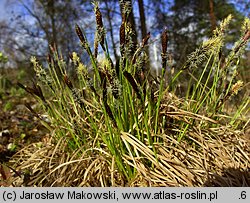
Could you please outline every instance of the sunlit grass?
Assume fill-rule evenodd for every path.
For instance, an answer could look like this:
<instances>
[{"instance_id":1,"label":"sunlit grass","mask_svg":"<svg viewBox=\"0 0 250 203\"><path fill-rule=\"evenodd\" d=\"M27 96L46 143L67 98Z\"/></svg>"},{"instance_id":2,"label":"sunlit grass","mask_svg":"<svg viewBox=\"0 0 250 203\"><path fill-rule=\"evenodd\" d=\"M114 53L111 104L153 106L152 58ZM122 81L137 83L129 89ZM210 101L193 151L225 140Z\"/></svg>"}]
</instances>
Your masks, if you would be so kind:
<instances>
[{"instance_id":1,"label":"sunlit grass","mask_svg":"<svg viewBox=\"0 0 250 203\"><path fill-rule=\"evenodd\" d=\"M31 87L20 86L38 99L49 118L49 123L42 119L42 123L52 131L54 147L49 146L52 155L49 159L49 166L43 166L51 169L44 178L38 177L36 183L43 184L48 178L62 176L72 171L78 173L77 167L83 167L82 179L74 177L77 185L95 185L90 177L94 172L92 168L96 168L97 179L102 186L131 183L139 174L144 177L150 186L149 180L145 176L152 177L159 186L166 181L172 186L202 184L202 178L195 181L195 167L200 168L200 160L203 153L205 157L209 158L205 151L216 143L229 132L238 136L237 132L246 126L248 121L246 115L249 109L249 97L245 96L236 112L232 112L226 117L222 117L226 103L237 94L243 85L241 81L236 81L236 73L243 51L248 39L244 33L249 33L249 26L242 30L242 36L226 59L225 63L221 63L220 55L227 26L230 22L232 16L228 16L215 31L213 37L202 44L196 51L191 54L187 61L167 85L165 78L167 63L167 31L162 32L162 71L159 84L151 78L151 74L144 69L146 58L144 48L148 39L144 39L143 43L131 54L130 30L122 29L127 23L125 16L121 26L121 57L119 61L113 62L109 53L104 31L96 37L95 48L92 50L85 35L80 26L76 25L76 32L83 48L89 55L92 66L91 71L74 51L71 56L71 60L76 70L77 78L73 79L67 72L66 64L57 52L55 47L51 47L51 54L48 58L48 69L42 67L35 57L31 57L38 81ZM176 85L185 70L190 74L190 85L185 98L179 98L175 94ZM97 24L97 29L104 30L97 3L95 5ZM103 61L97 61L97 44L100 44L105 56ZM243 154L242 166L247 167L248 158ZM67 179L66 185L75 184L73 180ZM226 75L231 71L235 71L229 80ZM197 158L197 163L192 161L192 155ZM183 156L189 157L182 164ZM208 170L214 170L209 166L203 166ZM46 153L41 148L38 153ZM63 156L57 160L56 154ZM110 180L105 176L111 174ZM56 174L64 170L64 174ZM212 154L220 153L215 150ZM169 159L173 155L173 162ZM172 92L168 91L171 85ZM230 157L226 157L226 163ZM39 165L30 159L29 161ZM178 167L184 167L183 171ZM184 149L189 149L189 153Z\"/></svg>"}]
</instances>

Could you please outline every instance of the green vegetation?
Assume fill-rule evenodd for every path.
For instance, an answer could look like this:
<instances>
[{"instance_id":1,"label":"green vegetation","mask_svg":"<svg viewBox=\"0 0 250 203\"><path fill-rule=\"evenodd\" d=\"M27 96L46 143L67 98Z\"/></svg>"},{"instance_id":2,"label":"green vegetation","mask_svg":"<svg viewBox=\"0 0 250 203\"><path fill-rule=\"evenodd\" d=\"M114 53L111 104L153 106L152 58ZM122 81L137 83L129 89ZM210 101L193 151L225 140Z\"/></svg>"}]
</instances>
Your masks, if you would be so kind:
<instances>
[{"instance_id":1,"label":"green vegetation","mask_svg":"<svg viewBox=\"0 0 250 203\"><path fill-rule=\"evenodd\" d=\"M1 51L0 53L0 98L1 96L1 95L4 89L6 88L7 84L5 83L9 82L5 79L7 78L4 78L2 73L3 71L2 69L4 68L2 67L6 62L7 64L8 58L6 56L5 57Z\"/></svg>"},{"instance_id":2,"label":"green vegetation","mask_svg":"<svg viewBox=\"0 0 250 203\"><path fill-rule=\"evenodd\" d=\"M0 53L0 65L2 63L4 63L2 64L7 63L8 59L6 56L5 57L1 51Z\"/></svg>"},{"instance_id":3,"label":"green vegetation","mask_svg":"<svg viewBox=\"0 0 250 203\"><path fill-rule=\"evenodd\" d=\"M46 119L35 112L30 106L28 107L52 133L52 144L49 148L41 147L36 155L42 156L45 161L39 163L30 158L30 167L36 168L38 172L32 183L39 185L68 185L72 186L93 185L97 186L124 185L145 185L182 185L187 186L204 184L203 174L195 170L204 167L211 172L216 172L216 167L207 163L212 158L206 153L213 148L212 155L220 158L219 153L225 149L220 149L211 144L221 140L239 136L238 130L244 130L249 122L247 115L249 108L249 98L246 94L241 97L241 102L236 110L231 107L230 102L244 86L243 82L236 79L238 69L244 49L250 37L250 21L246 17L241 30L242 35L223 62L221 58L221 51L223 47L228 25L232 19L231 15L226 18L214 32L211 38L203 42L199 48L190 54L187 61L167 85L166 78L166 69L168 65L168 56L167 49L168 41L167 30L162 33L162 70L159 79L154 77L144 68L147 58L145 50L149 36L145 37L140 45L133 51L131 32L127 19L128 15L126 8L123 14L123 20L120 29L120 46L121 58L114 63L111 58L99 7L95 3L95 11L97 27L94 48L90 47L85 34L77 24L76 31L83 49L89 54L92 69L88 69L77 53L73 52L70 57L76 71L76 78L71 78L67 72L66 63L58 53L56 47L50 47L51 54L48 58L48 68L44 68L35 57L30 58L38 79L31 87L18 84L38 100L47 116ZM180 77L184 72L190 75L188 90L185 98L180 98L175 93ZM240 157L242 169L249 167L249 159L246 154L236 153L235 160ZM106 59L97 61L99 44ZM20 157L17 163L23 163L24 169L28 165L22 156L25 150L20 152ZM50 151L52 146L51 157L47 159L46 151ZM199 159L204 161L205 166L200 166ZM231 161L223 160L226 164ZM198 72L200 76L196 78ZM140 179L139 175L145 179Z\"/></svg>"}]
</instances>

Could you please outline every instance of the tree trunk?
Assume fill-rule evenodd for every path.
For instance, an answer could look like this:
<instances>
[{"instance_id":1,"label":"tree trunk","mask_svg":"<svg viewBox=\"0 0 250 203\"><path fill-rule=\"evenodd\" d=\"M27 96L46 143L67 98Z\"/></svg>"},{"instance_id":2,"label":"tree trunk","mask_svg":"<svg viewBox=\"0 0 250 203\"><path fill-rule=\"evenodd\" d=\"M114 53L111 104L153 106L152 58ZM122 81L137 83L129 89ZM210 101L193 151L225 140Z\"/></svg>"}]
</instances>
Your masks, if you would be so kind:
<instances>
[{"instance_id":1,"label":"tree trunk","mask_svg":"<svg viewBox=\"0 0 250 203\"><path fill-rule=\"evenodd\" d=\"M209 12L210 16L211 28L212 33L213 31L216 27L216 19L214 11L214 4L213 0L209 0Z\"/></svg>"},{"instance_id":2,"label":"tree trunk","mask_svg":"<svg viewBox=\"0 0 250 203\"><path fill-rule=\"evenodd\" d=\"M138 0L139 10L140 16L141 32L142 40L145 36L146 38L147 32L146 21L144 8L144 4L143 0ZM146 70L148 71L150 67L150 61L148 58L148 62L146 64ZM149 55L149 51L148 46L145 47L145 51L147 55L148 57Z\"/></svg>"},{"instance_id":3,"label":"tree trunk","mask_svg":"<svg viewBox=\"0 0 250 203\"><path fill-rule=\"evenodd\" d=\"M50 17L52 29L52 42L49 42L56 45L56 47L58 42L57 41L56 27L55 24L55 17L54 19L55 9L54 0L49 0L48 3L48 12L50 13L48 13Z\"/></svg>"},{"instance_id":4,"label":"tree trunk","mask_svg":"<svg viewBox=\"0 0 250 203\"><path fill-rule=\"evenodd\" d=\"M145 18L144 5L143 0L138 0L139 10L140 16L141 30L142 40L147 34L146 22Z\"/></svg>"},{"instance_id":5,"label":"tree trunk","mask_svg":"<svg viewBox=\"0 0 250 203\"><path fill-rule=\"evenodd\" d=\"M112 45L115 58L116 62L118 59L118 57L115 43L113 29L111 15L110 9L108 5L108 1L106 0L105 0L105 4L107 12L107 18L110 30L110 34L111 40Z\"/></svg>"}]
</instances>

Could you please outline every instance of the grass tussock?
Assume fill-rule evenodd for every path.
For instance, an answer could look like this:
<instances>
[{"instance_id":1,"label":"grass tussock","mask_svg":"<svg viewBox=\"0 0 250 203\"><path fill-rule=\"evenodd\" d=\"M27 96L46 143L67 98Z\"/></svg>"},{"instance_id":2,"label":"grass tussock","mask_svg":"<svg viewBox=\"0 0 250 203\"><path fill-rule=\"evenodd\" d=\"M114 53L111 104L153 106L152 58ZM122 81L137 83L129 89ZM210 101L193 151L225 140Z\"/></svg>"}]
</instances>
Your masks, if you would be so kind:
<instances>
[{"instance_id":1,"label":"grass tussock","mask_svg":"<svg viewBox=\"0 0 250 203\"><path fill-rule=\"evenodd\" d=\"M98 4L94 4L97 26L97 30L93 51L90 46L84 32L77 24L76 31L82 47L89 55L91 63L90 69L82 62L80 56L73 52L70 57L75 68L77 77L73 79L67 71L66 64L55 47L51 47L51 54L48 58L48 68L44 68L33 56L32 60L38 81L31 87L18 84L38 100L41 106L48 117L46 121L37 114L42 123L52 132L52 137L39 148L33 144L18 152L13 158L13 167L18 173L18 177L13 182L16 186L25 185L50 186L250 186L249 170L250 158L249 138L244 132L249 131L249 95L242 82L237 77L237 68L249 37L250 24L249 18L245 20L242 27L242 36L228 55L222 61L221 52L227 27L233 16L227 17L214 32L214 35L193 52L180 70L169 80L167 73L169 54L167 50L168 35L166 29L162 34L162 67L161 75L156 79L145 67L147 57L144 49L150 35L133 51L132 33L125 11L120 29L120 47L121 57L119 61L113 62L110 55L103 25L102 18ZM175 94L177 85L184 70L190 75L185 97L181 98ZM230 107L232 99L242 90L245 94L241 94L241 101L234 112ZM97 57L99 44L106 59L99 61Z\"/></svg>"},{"instance_id":2,"label":"grass tussock","mask_svg":"<svg viewBox=\"0 0 250 203\"><path fill-rule=\"evenodd\" d=\"M22 171L19 176L12 180L15 186L116 186L250 186L250 160L249 156L250 152L250 145L244 137L241 132L231 131L225 127L223 128L214 128L203 131L197 128L194 132L190 132L190 137L194 142L193 146L189 143L184 141L179 144L174 138L165 134L160 137L163 141L164 145L156 145L157 153L157 159L150 147L136 139L134 136L128 133L122 133L121 137L125 144L133 147L137 153L136 157L132 154L123 156L123 161L136 169L137 173L130 181L126 181L117 169L114 157L110 153L99 148L84 151L82 154L81 149L69 154L63 138L53 144L49 142L38 150L36 143L18 152L12 160L18 171ZM153 168L146 163L153 163L155 168Z\"/></svg>"}]
</instances>

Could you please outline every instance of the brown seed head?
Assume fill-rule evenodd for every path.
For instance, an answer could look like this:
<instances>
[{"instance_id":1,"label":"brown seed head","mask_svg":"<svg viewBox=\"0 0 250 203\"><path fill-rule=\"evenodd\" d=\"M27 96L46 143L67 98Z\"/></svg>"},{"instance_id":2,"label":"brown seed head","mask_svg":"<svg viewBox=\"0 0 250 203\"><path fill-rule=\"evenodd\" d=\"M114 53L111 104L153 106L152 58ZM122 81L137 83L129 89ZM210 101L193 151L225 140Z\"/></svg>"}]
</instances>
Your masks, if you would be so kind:
<instances>
[{"instance_id":1,"label":"brown seed head","mask_svg":"<svg viewBox=\"0 0 250 203\"><path fill-rule=\"evenodd\" d=\"M84 37L82 32L79 26L76 24L75 26L75 30L82 44L85 44L86 42L86 41L85 37Z\"/></svg>"},{"instance_id":2,"label":"brown seed head","mask_svg":"<svg viewBox=\"0 0 250 203\"><path fill-rule=\"evenodd\" d=\"M102 15L98 6L96 6L95 11L96 23L98 27L103 28L103 26Z\"/></svg>"},{"instance_id":3,"label":"brown seed head","mask_svg":"<svg viewBox=\"0 0 250 203\"><path fill-rule=\"evenodd\" d=\"M124 45L125 43L125 24L123 21L120 27L120 45Z\"/></svg>"},{"instance_id":4,"label":"brown seed head","mask_svg":"<svg viewBox=\"0 0 250 203\"><path fill-rule=\"evenodd\" d=\"M104 45L105 39L105 31L103 26L102 15L100 11L99 6L97 2L94 2L94 6L95 6L94 8L96 20L97 28L97 35L98 40L104 51L106 50Z\"/></svg>"},{"instance_id":5,"label":"brown seed head","mask_svg":"<svg viewBox=\"0 0 250 203\"><path fill-rule=\"evenodd\" d=\"M123 21L120 27L120 48L121 56L124 56L125 49L124 51L126 38L125 31L125 24Z\"/></svg>"},{"instance_id":6,"label":"brown seed head","mask_svg":"<svg viewBox=\"0 0 250 203\"><path fill-rule=\"evenodd\" d=\"M167 48L168 40L167 30L165 29L162 34L161 38L162 42L162 54L164 54L164 56L167 52Z\"/></svg>"},{"instance_id":7,"label":"brown seed head","mask_svg":"<svg viewBox=\"0 0 250 203\"><path fill-rule=\"evenodd\" d=\"M138 98L139 99L141 100L142 99L140 91L138 86L135 80L131 74L129 72L125 71L124 70L123 74L125 77L129 82L136 93L136 94Z\"/></svg>"}]
</instances>

